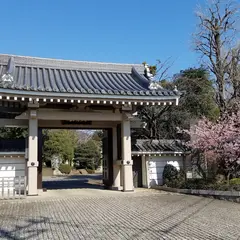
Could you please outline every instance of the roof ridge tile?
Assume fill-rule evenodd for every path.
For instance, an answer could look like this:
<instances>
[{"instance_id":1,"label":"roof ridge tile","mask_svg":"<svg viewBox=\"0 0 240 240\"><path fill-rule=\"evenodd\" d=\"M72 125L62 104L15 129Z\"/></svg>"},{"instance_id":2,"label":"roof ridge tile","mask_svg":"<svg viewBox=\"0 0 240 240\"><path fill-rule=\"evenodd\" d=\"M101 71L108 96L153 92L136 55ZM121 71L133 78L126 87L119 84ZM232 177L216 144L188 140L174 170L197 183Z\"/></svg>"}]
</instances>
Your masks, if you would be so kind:
<instances>
[{"instance_id":1,"label":"roof ridge tile","mask_svg":"<svg viewBox=\"0 0 240 240\"><path fill-rule=\"evenodd\" d=\"M132 71L132 67L135 67L138 71L139 73L143 74L144 72L144 66L141 64L118 63L104 62L85 61L71 60L60 59L50 58L45 58L37 57L25 56L6 54L0 54L0 63L8 64L9 58L13 58L16 65L17 66L27 66L31 67L33 66L37 67L52 68L71 69L82 70L82 71L86 70L103 71L112 72L127 73L131 73Z\"/></svg>"}]
</instances>

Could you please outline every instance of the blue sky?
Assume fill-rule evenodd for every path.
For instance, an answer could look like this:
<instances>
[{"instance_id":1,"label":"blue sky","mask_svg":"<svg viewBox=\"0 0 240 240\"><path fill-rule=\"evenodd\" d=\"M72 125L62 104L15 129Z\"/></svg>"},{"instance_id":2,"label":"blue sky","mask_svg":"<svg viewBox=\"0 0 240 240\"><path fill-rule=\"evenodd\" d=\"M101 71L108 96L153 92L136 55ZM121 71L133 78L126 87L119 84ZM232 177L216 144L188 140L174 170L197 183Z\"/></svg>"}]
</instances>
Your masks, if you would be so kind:
<instances>
[{"instance_id":1,"label":"blue sky","mask_svg":"<svg viewBox=\"0 0 240 240\"><path fill-rule=\"evenodd\" d=\"M170 56L175 62L170 71L170 74L176 73L182 69L190 67L197 66L197 55L195 54L191 45L191 34L196 30L196 19L194 13L197 4L205 3L205 0L153 0L149 1L137 0L123 0L119 1L109 0L43 0L39 1L27 0L23 1L15 0L1 2L1 22L0 53L67 59L90 61L117 62L132 63L139 63L146 61L151 64L155 63L156 59L160 59L164 60Z\"/></svg>"}]
</instances>

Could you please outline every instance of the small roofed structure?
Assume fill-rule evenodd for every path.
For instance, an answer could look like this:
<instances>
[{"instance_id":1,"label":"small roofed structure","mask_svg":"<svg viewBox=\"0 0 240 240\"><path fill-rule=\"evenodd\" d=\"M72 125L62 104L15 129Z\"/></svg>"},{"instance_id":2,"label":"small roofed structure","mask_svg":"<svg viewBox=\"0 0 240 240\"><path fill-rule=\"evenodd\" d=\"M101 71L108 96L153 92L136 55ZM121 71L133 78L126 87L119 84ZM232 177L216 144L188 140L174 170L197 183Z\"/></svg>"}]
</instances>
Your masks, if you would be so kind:
<instances>
[{"instance_id":1,"label":"small roofed structure","mask_svg":"<svg viewBox=\"0 0 240 240\"><path fill-rule=\"evenodd\" d=\"M186 171L191 168L190 154L191 152L190 148L181 140L170 140L164 139L158 140L142 139L138 139L134 142L132 142L132 156L134 164L137 160L141 162L141 170L137 169L138 171L138 186L151 187L163 184L163 171L166 164L170 164L177 168L178 170L183 169ZM136 169L135 165L133 165L133 169Z\"/></svg>"},{"instance_id":2,"label":"small roofed structure","mask_svg":"<svg viewBox=\"0 0 240 240\"><path fill-rule=\"evenodd\" d=\"M156 140L144 139L137 139L135 143L132 144L132 155L159 155L163 154L168 155L180 155L184 154L190 150L181 140L167 139Z\"/></svg>"},{"instance_id":3,"label":"small roofed structure","mask_svg":"<svg viewBox=\"0 0 240 240\"><path fill-rule=\"evenodd\" d=\"M41 168L40 137L42 128L80 128L104 129L103 153L104 157L103 176L105 185L109 186L115 189L126 191L133 191L131 147L130 127L137 127L136 116L137 107L152 105L177 105L181 94L177 91L166 90L161 87L151 87L151 80L144 76L144 66L140 64L126 64L74 61L18 56L1 54L0 59L0 126L28 127L29 131L28 144L27 166L28 190L28 195L36 195L41 186Z\"/></svg>"}]
</instances>

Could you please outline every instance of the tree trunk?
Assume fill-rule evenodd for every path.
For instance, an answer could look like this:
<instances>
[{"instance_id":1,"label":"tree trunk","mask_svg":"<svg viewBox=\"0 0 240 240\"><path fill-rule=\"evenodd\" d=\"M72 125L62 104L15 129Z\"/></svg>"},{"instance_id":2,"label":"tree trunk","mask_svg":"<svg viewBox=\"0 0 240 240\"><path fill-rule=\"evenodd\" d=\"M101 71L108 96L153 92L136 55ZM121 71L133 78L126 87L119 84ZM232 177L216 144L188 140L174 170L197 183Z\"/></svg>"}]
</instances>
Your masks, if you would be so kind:
<instances>
[{"instance_id":1,"label":"tree trunk","mask_svg":"<svg viewBox=\"0 0 240 240\"><path fill-rule=\"evenodd\" d=\"M227 186L231 185L230 184L230 171L228 171L227 178Z\"/></svg>"}]
</instances>

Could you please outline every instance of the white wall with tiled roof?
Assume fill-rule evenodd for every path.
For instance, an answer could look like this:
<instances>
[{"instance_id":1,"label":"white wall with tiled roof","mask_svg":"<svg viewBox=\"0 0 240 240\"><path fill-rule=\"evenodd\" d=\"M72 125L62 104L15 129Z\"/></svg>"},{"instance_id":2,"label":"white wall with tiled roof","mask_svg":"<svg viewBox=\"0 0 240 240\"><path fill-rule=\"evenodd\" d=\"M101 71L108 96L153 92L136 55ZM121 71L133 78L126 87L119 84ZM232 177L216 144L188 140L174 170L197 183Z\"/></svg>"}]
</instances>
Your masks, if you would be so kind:
<instances>
[{"instance_id":1,"label":"white wall with tiled roof","mask_svg":"<svg viewBox=\"0 0 240 240\"><path fill-rule=\"evenodd\" d=\"M166 164L170 164L174 166L179 170L181 169L179 168L183 168L183 156L175 156L171 155L173 156L150 156L148 160L148 170L147 168L148 174L148 183L149 187L157 185L162 185L163 183L163 171Z\"/></svg>"},{"instance_id":2,"label":"white wall with tiled roof","mask_svg":"<svg viewBox=\"0 0 240 240\"><path fill-rule=\"evenodd\" d=\"M5 153L0 153L0 199L8 194L13 195L15 190L19 188L19 179L21 183L23 182L25 177L26 177L26 167L25 152L17 154L19 155L12 156L11 153L7 153L3 152Z\"/></svg>"}]
</instances>

